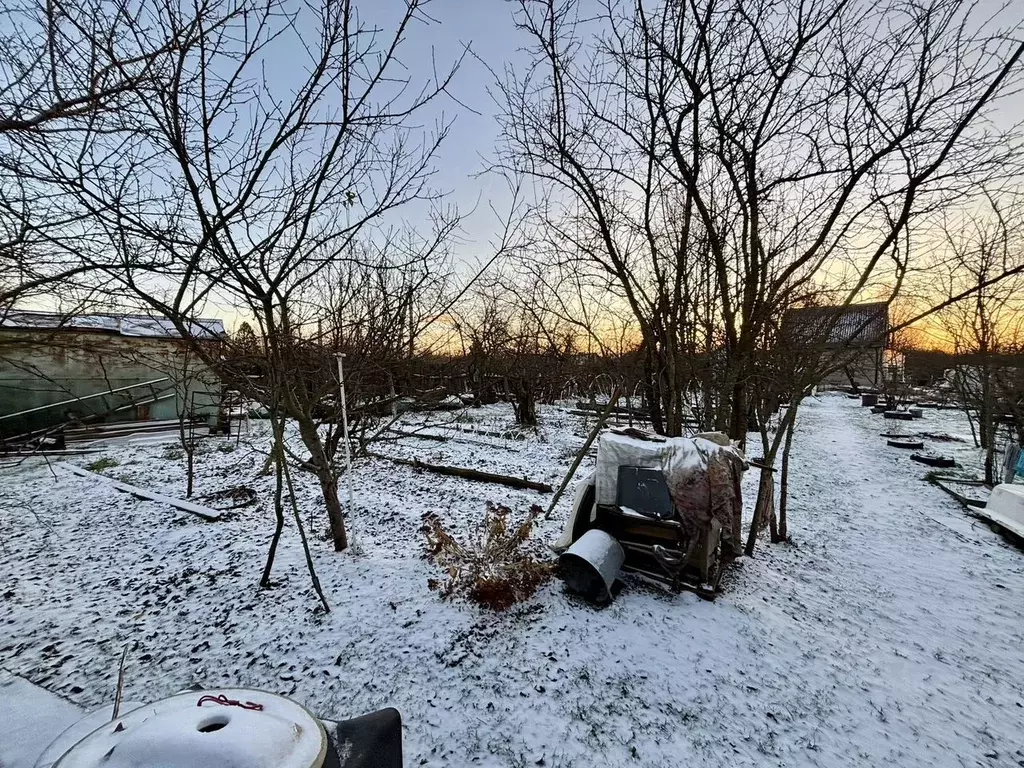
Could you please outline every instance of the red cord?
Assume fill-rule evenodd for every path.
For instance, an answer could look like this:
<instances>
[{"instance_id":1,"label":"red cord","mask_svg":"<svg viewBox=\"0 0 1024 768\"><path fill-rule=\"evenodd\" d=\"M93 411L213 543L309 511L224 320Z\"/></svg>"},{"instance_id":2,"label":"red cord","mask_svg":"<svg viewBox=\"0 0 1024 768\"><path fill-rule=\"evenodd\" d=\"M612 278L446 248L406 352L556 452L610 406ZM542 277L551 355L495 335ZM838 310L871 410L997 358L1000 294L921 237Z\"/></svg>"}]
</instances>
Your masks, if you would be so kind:
<instances>
[{"instance_id":1,"label":"red cord","mask_svg":"<svg viewBox=\"0 0 1024 768\"><path fill-rule=\"evenodd\" d=\"M244 702L227 698L225 694L221 694L216 696L212 695L205 695L199 699L196 706L201 706L207 701L226 706L236 706L250 710L261 711L265 708L262 704L251 702Z\"/></svg>"}]
</instances>

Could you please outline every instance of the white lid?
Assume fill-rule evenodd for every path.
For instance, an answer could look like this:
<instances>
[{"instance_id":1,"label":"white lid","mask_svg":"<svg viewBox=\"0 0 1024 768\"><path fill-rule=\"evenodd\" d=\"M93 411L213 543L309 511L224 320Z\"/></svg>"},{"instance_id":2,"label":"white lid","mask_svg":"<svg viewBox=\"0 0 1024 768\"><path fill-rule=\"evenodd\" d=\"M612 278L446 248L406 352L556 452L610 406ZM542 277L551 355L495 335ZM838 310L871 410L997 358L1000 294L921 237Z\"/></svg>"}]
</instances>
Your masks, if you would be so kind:
<instances>
[{"instance_id":1,"label":"white lid","mask_svg":"<svg viewBox=\"0 0 1024 768\"><path fill-rule=\"evenodd\" d=\"M320 768L326 755L327 739L322 724L304 707L284 697L253 689L214 689L180 694L136 709L98 728L69 750L54 764L54 768L135 768L139 766L159 766L163 768L191 768L197 766L217 766L221 768ZM263 709L218 703L212 699L256 704Z\"/></svg>"},{"instance_id":2,"label":"white lid","mask_svg":"<svg viewBox=\"0 0 1024 768\"><path fill-rule=\"evenodd\" d=\"M64 753L98 728L111 721L113 703L107 703L71 725L52 741L36 761L34 768L50 768ZM139 702L129 701L122 701L120 711L125 714L143 705Z\"/></svg>"}]
</instances>

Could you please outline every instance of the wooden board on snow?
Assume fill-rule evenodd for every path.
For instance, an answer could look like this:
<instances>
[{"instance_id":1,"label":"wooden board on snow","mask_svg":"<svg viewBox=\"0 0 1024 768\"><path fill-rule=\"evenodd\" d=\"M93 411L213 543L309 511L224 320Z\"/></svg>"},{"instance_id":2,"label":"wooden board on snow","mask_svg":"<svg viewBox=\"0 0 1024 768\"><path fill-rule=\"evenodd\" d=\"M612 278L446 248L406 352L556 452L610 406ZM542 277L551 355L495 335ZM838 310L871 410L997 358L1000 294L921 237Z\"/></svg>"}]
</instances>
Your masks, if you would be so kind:
<instances>
[{"instance_id":1,"label":"wooden board on snow","mask_svg":"<svg viewBox=\"0 0 1024 768\"><path fill-rule=\"evenodd\" d=\"M162 503L211 521L219 520L223 511L167 496L118 481L100 474L89 471L62 461L57 465L79 476L99 480L112 486L117 490L144 499Z\"/></svg>"},{"instance_id":2,"label":"wooden board on snow","mask_svg":"<svg viewBox=\"0 0 1024 768\"><path fill-rule=\"evenodd\" d=\"M987 497L990 490L981 480L951 476L943 476L932 474L929 479L938 487L954 498L966 507L986 507Z\"/></svg>"}]
</instances>

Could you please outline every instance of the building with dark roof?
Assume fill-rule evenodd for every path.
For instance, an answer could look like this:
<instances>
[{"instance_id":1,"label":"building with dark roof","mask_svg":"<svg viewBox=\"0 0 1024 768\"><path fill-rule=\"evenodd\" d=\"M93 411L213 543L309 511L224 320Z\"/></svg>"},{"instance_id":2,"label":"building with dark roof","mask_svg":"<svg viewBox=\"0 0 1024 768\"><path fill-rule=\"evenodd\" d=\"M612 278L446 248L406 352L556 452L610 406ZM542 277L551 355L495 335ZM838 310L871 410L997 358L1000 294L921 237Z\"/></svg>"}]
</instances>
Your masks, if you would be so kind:
<instances>
[{"instance_id":1,"label":"building with dark roof","mask_svg":"<svg viewBox=\"0 0 1024 768\"><path fill-rule=\"evenodd\" d=\"M781 339L795 350L813 350L825 355L832 355L842 366L822 381L823 385L850 385L856 387L878 387L884 382L890 327L887 301L839 306L819 306L790 309L783 316L780 332Z\"/></svg>"}]
</instances>

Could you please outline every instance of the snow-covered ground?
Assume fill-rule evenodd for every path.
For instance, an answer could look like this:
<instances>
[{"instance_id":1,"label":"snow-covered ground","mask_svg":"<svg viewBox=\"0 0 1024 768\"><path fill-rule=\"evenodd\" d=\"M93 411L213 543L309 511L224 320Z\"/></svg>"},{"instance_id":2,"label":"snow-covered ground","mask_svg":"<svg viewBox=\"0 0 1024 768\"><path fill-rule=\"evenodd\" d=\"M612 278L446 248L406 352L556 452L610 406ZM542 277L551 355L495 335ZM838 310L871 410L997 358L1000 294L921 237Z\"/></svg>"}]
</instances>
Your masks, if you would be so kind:
<instances>
[{"instance_id":1,"label":"snow-covered ground","mask_svg":"<svg viewBox=\"0 0 1024 768\"><path fill-rule=\"evenodd\" d=\"M481 517L487 499L523 509L550 496L422 473L377 459L361 461L354 474L360 556L334 554L322 537L314 540L314 558L333 611L317 611L294 530L288 529L269 592L256 589L272 527L269 478L256 477L264 462L265 430L258 422L239 447L224 439L204 440L196 494L244 483L258 489L260 503L210 523L37 462L3 470L0 492L0 665L88 708L110 700L122 646L132 643L125 696L148 701L194 684L255 686L293 696L325 716L343 718L390 705L403 711L407 765L1016 766L1024 764L1024 553L963 512L944 492L922 480L927 470L877 434L885 430L954 432L956 415L932 413L914 423L885 422L843 396L823 396L802 406L792 470L789 545L761 544L755 557L738 562L715 604L630 583L604 611L566 597L557 581L508 614L489 614L467 604L444 602L425 585L436 570L422 558L421 515L435 511L451 530L466 530ZM407 438L379 449L396 455L517 475L557 485L587 429L581 418L545 407L541 437L520 441L478 435L444 443ZM172 495L183 494L183 468L173 446L144 444L73 459L83 467L106 455L119 463L104 474ZM489 430L508 425L508 405L462 415ZM317 510L314 478L297 472L305 516ZM568 495L537 535L554 541L571 502ZM749 474L746 499L752 499L757 476Z\"/></svg>"},{"instance_id":2,"label":"snow-covered ground","mask_svg":"<svg viewBox=\"0 0 1024 768\"><path fill-rule=\"evenodd\" d=\"M81 720L85 713L69 702L23 679L0 669L0 722L2 730L0 737L0 766L15 768L34 766L48 740L40 736L49 733L56 735Z\"/></svg>"}]
</instances>

